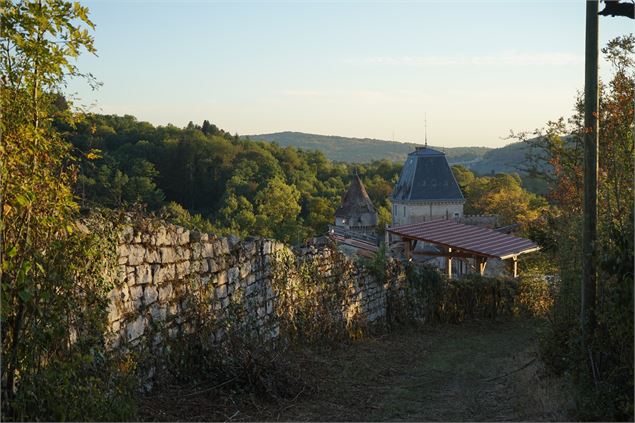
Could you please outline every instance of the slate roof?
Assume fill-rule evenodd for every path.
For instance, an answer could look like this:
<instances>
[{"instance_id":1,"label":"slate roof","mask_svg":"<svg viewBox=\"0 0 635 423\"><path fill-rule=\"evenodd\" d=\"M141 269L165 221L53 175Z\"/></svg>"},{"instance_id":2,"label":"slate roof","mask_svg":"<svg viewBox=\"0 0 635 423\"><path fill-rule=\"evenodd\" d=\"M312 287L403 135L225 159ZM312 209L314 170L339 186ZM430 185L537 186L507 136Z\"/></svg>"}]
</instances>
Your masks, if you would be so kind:
<instances>
[{"instance_id":1,"label":"slate roof","mask_svg":"<svg viewBox=\"0 0 635 423\"><path fill-rule=\"evenodd\" d=\"M342 197L341 204L335 212L335 216L348 218L352 216L358 216L367 213L376 213L376 211L359 176L356 174L351 184L346 192Z\"/></svg>"},{"instance_id":2,"label":"slate roof","mask_svg":"<svg viewBox=\"0 0 635 423\"><path fill-rule=\"evenodd\" d=\"M420 147L408 155L399 179L393 190L392 199L399 201L434 200L465 200L455 179L444 153L427 147Z\"/></svg>"}]
</instances>

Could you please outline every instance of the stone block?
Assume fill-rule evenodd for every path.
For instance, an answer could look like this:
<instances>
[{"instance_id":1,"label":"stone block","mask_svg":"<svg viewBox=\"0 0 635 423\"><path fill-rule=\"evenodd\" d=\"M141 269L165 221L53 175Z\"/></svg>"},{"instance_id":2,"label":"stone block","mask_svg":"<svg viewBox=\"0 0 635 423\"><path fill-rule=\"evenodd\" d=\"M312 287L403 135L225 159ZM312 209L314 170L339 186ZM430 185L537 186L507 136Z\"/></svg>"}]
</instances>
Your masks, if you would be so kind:
<instances>
[{"instance_id":1,"label":"stone block","mask_svg":"<svg viewBox=\"0 0 635 423\"><path fill-rule=\"evenodd\" d=\"M192 243L190 246L191 252L191 256L193 260L199 260L202 256L202 246L199 241L195 243Z\"/></svg>"},{"instance_id":2,"label":"stone block","mask_svg":"<svg viewBox=\"0 0 635 423\"><path fill-rule=\"evenodd\" d=\"M176 277L177 279L181 279L185 277L190 274L190 262L188 261L182 261L184 262L177 263L175 268L176 270Z\"/></svg>"},{"instance_id":3,"label":"stone block","mask_svg":"<svg viewBox=\"0 0 635 423\"><path fill-rule=\"evenodd\" d=\"M152 269L150 265L144 264L145 265L141 265L136 268L136 280L137 284L147 284L152 282L153 277L152 273Z\"/></svg>"},{"instance_id":4,"label":"stone block","mask_svg":"<svg viewBox=\"0 0 635 423\"><path fill-rule=\"evenodd\" d=\"M202 259L200 262L200 272L205 273L209 272L209 263L207 259Z\"/></svg>"},{"instance_id":5,"label":"stone block","mask_svg":"<svg viewBox=\"0 0 635 423\"><path fill-rule=\"evenodd\" d=\"M201 268L201 261L197 260L192 260L190 263L190 273L191 273L195 274L200 272Z\"/></svg>"},{"instance_id":6,"label":"stone block","mask_svg":"<svg viewBox=\"0 0 635 423\"><path fill-rule=\"evenodd\" d=\"M126 327L126 334L128 342L135 340L144 334L146 324L144 316L138 316L135 320L129 323Z\"/></svg>"},{"instance_id":7,"label":"stone block","mask_svg":"<svg viewBox=\"0 0 635 423\"><path fill-rule=\"evenodd\" d=\"M168 244L169 242L169 238L167 234L166 228L163 226L161 226L157 228L155 232L156 236L156 245L159 246L163 246Z\"/></svg>"},{"instance_id":8,"label":"stone block","mask_svg":"<svg viewBox=\"0 0 635 423\"><path fill-rule=\"evenodd\" d=\"M122 227L119 238L122 243L126 244L132 242L133 238L133 230L132 226L128 225L126 225Z\"/></svg>"},{"instance_id":9,"label":"stone block","mask_svg":"<svg viewBox=\"0 0 635 423\"><path fill-rule=\"evenodd\" d=\"M230 284L234 283L239 279L240 275L240 273L239 268L235 267L231 267L227 272L227 279Z\"/></svg>"},{"instance_id":10,"label":"stone block","mask_svg":"<svg viewBox=\"0 0 635 423\"><path fill-rule=\"evenodd\" d=\"M121 287L116 289L117 295L119 300L123 303L124 303L130 300L130 296L129 289L127 285L125 285Z\"/></svg>"},{"instance_id":11,"label":"stone block","mask_svg":"<svg viewBox=\"0 0 635 423\"><path fill-rule=\"evenodd\" d=\"M223 255L229 254L230 249L229 247L229 243L227 238L222 238L218 240L218 245L214 244L214 250L218 251L217 255L218 254Z\"/></svg>"},{"instance_id":12,"label":"stone block","mask_svg":"<svg viewBox=\"0 0 635 423\"><path fill-rule=\"evenodd\" d=\"M182 228L178 228L177 231L178 237L178 241L177 241L179 245L184 245L189 243L190 241L190 231L186 230Z\"/></svg>"},{"instance_id":13,"label":"stone block","mask_svg":"<svg viewBox=\"0 0 635 423\"><path fill-rule=\"evenodd\" d=\"M176 247L176 256L178 260L189 260L191 257L191 252L190 248L186 247L184 247L178 246L180 247Z\"/></svg>"},{"instance_id":14,"label":"stone block","mask_svg":"<svg viewBox=\"0 0 635 423\"><path fill-rule=\"evenodd\" d=\"M269 240L263 240L262 245L262 254L267 255L271 254L272 252L272 242Z\"/></svg>"},{"instance_id":15,"label":"stone block","mask_svg":"<svg viewBox=\"0 0 635 423\"><path fill-rule=\"evenodd\" d=\"M176 274L176 266L173 264L164 264L155 269L153 275L153 280L154 284L161 284L162 282L175 280Z\"/></svg>"},{"instance_id":16,"label":"stone block","mask_svg":"<svg viewBox=\"0 0 635 423\"><path fill-rule=\"evenodd\" d=\"M130 299L132 303L135 310L137 310L141 307L143 295L143 287L139 285L136 285L129 288L130 292Z\"/></svg>"},{"instance_id":17,"label":"stone block","mask_svg":"<svg viewBox=\"0 0 635 423\"><path fill-rule=\"evenodd\" d=\"M238 246L240 242L240 238L238 236L234 234L230 234L230 235L223 239L227 240L226 241L228 245L228 250L230 251L232 250Z\"/></svg>"},{"instance_id":18,"label":"stone block","mask_svg":"<svg viewBox=\"0 0 635 423\"><path fill-rule=\"evenodd\" d=\"M251 269L252 267L251 262L245 262L247 263L243 263L239 268L239 276L241 279L245 278L251 273Z\"/></svg>"},{"instance_id":19,"label":"stone block","mask_svg":"<svg viewBox=\"0 0 635 423\"><path fill-rule=\"evenodd\" d=\"M207 243L203 243L201 247L202 249L201 253L203 258L204 257L206 258L210 258L214 257L214 243L210 242L205 242Z\"/></svg>"},{"instance_id":20,"label":"stone block","mask_svg":"<svg viewBox=\"0 0 635 423\"><path fill-rule=\"evenodd\" d=\"M154 264L159 263L161 262L161 258L159 253L160 252L154 249L147 249L145 252L144 261L147 263Z\"/></svg>"},{"instance_id":21,"label":"stone block","mask_svg":"<svg viewBox=\"0 0 635 423\"><path fill-rule=\"evenodd\" d=\"M150 311L152 318L153 322L161 322L165 321L167 314L167 310L166 306L163 306L157 303L154 303L150 309Z\"/></svg>"},{"instance_id":22,"label":"stone block","mask_svg":"<svg viewBox=\"0 0 635 423\"><path fill-rule=\"evenodd\" d=\"M145 305L149 305L155 303L158 298L158 291L156 287L151 285L147 285L144 289L144 301Z\"/></svg>"},{"instance_id":23,"label":"stone block","mask_svg":"<svg viewBox=\"0 0 635 423\"><path fill-rule=\"evenodd\" d=\"M133 266L139 265L139 264L143 263L144 258L145 254L145 250L142 246L138 245L129 245L128 248L128 265Z\"/></svg>"},{"instance_id":24,"label":"stone block","mask_svg":"<svg viewBox=\"0 0 635 423\"><path fill-rule=\"evenodd\" d=\"M227 286L227 284L222 284L224 285L217 286L215 292L216 298L221 299L226 298L228 293Z\"/></svg>"},{"instance_id":25,"label":"stone block","mask_svg":"<svg viewBox=\"0 0 635 423\"><path fill-rule=\"evenodd\" d=\"M110 301L109 301L107 310L108 312L108 323L110 324L120 318L119 309L117 305L118 301L114 299L112 295L111 296Z\"/></svg>"},{"instance_id":26,"label":"stone block","mask_svg":"<svg viewBox=\"0 0 635 423\"><path fill-rule=\"evenodd\" d=\"M224 309L228 307L230 302L229 298L225 298L221 299L221 305L223 309Z\"/></svg>"},{"instance_id":27,"label":"stone block","mask_svg":"<svg viewBox=\"0 0 635 423\"><path fill-rule=\"evenodd\" d=\"M176 250L172 247L161 247L160 252L161 262L165 264L168 263L172 263L176 261L177 259Z\"/></svg>"},{"instance_id":28,"label":"stone block","mask_svg":"<svg viewBox=\"0 0 635 423\"><path fill-rule=\"evenodd\" d=\"M169 283L164 285L159 288L159 301L161 302L165 302L169 301L172 297L173 293L173 289L172 284Z\"/></svg>"},{"instance_id":29,"label":"stone block","mask_svg":"<svg viewBox=\"0 0 635 423\"><path fill-rule=\"evenodd\" d=\"M254 256L256 253L256 244L255 239L250 237L245 240L242 244L242 252L245 256L250 257Z\"/></svg>"}]
</instances>

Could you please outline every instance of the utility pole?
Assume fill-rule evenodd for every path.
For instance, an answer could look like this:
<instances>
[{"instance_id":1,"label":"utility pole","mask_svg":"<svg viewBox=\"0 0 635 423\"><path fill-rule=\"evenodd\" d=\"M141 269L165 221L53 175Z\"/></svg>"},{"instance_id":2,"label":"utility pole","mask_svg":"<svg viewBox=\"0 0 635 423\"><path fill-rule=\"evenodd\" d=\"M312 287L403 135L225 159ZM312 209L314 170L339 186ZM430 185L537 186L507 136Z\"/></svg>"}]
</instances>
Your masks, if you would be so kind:
<instances>
[{"instance_id":1,"label":"utility pole","mask_svg":"<svg viewBox=\"0 0 635 423\"><path fill-rule=\"evenodd\" d=\"M587 0L586 5L585 77L585 89L584 146L584 207L583 230L583 264L581 310L581 324L584 346L587 347L592 337L596 322L595 312L597 275L597 231L598 177L599 104L598 91L598 58L599 54L598 39L599 28L598 21L598 11L599 1Z\"/></svg>"}]
</instances>

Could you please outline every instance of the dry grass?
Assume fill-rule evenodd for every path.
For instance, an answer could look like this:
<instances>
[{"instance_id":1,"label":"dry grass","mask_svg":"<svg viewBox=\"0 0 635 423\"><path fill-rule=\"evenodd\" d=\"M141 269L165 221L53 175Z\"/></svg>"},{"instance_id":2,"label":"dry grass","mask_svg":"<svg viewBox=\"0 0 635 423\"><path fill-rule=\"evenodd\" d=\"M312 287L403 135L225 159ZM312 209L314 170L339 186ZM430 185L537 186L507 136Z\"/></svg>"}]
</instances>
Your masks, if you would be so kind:
<instances>
[{"instance_id":1,"label":"dry grass","mask_svg":"<svg viewBox=\"0 0 635 423\"><path fill-rule=\"evenodd\" d=\"M411 328L320 351L304 350L294 352L289 359L298 366L300 376L306 383L306 389L299 390L296 396L284 399L264 400L251 394L227 391L222 388L193 395L183 388L165 389L144 402L144 417L148 419L169 420L361 421L550 421L567 420L566 387L546 377L536 351L537 321L510 320L502 322L482 321L420 329Z\"/></svg>"}]
</instances>

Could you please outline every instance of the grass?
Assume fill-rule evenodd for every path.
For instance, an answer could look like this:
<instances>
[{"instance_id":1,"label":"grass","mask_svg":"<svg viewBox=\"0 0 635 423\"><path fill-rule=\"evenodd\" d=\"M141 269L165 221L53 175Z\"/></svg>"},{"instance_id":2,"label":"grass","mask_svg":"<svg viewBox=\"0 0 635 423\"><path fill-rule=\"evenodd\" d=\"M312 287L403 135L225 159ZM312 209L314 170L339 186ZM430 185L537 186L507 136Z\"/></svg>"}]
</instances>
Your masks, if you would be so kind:
<instances>
[{"instance_id":1,"label":"grass","mask_svg":"<svg viewBox=\"0 0 635 423\"><path fill-rule=\"evenodd\" d=\"M562 383L547 376L537 355L536 338L540 322L533 320L510 320L502 322L474 321L457 325L442 325L424 328L408 328L380 336L320 350L306 349L294 352L290 358L301 370L301 377L309 388L300 390L295 397L277 401L265 400L248 394L215 392L191 396L184 392L166 392L163 398L172 397L170 401L157 401L162 395L147 399L154 407L146 408L148 419L170 420L372 421L556 421L569 419L568 410L573 407L567 396L567 389Z\"/></svg>"}]
</instances>

